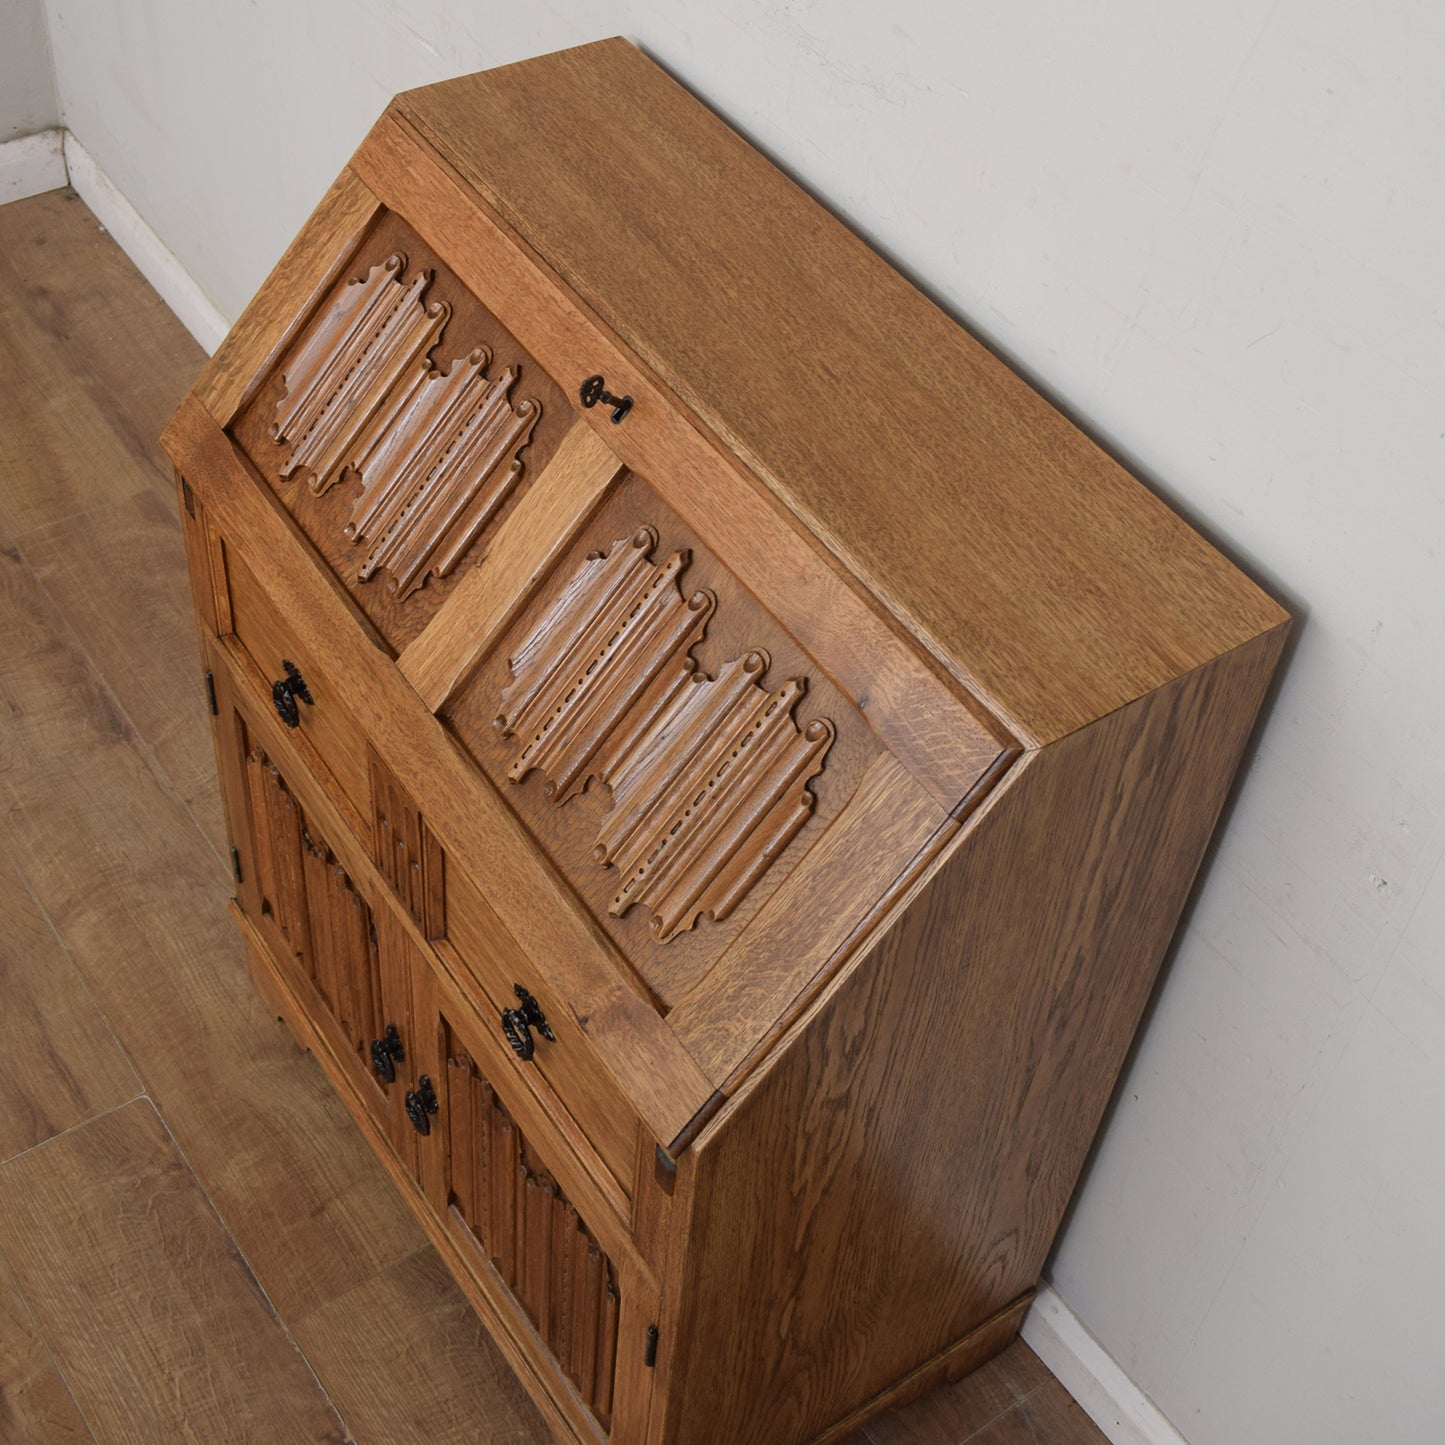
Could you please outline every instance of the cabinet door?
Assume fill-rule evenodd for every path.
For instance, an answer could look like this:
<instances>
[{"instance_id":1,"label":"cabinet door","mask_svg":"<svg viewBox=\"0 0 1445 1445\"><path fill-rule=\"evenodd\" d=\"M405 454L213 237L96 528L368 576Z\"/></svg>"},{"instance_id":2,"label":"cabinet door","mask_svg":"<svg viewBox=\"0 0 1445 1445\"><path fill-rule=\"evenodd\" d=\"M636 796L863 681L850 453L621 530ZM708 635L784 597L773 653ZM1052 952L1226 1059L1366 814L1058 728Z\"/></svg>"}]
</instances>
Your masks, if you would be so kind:
<instances>
[{"instance_id":1,"label":"cabinet door","mask_svg":"<svg viewBox=\"0 0 1445 1445\"><path fill-rule=\"evenodd\" d=\"M378 899L376 918L381 983L387 998L394 1000L397 1014L407 1020L404 1035L405 1054L396 1064L396 1084L388 1091L386 1120L389 1140L408 1173L428 1192L428 1181L436 1172L435 1160L444 1145L440 1119L441 1097L429 1043L430 1021L427 1012L415 1008L413 996L417 979L427 976L427 966L419 948L390 900Z\"/></svg>"},{"instance_id":2,"label":"cabinet door","mask_svg":"<svg viewBox=\"0 0 1445 1445\"><path fill-rule=\"evenodd\" d=\"M447 1065L450 1223L466 1232L485 1255L583 1399L604 1426L610 1421L620 1300L616 1270L458 1038L448 1029Z\"/></svg>"},{"instance_id":3,"label":"cabinet door","mask_svg":"<svg viewBox=\"0 0 1445 1445\"><path fill-rule=\"evenodd\" d=\"M414 1009L432 1020L420 1049L429 1052L440 1100L441 1147L430 1150L423 1162L424 1186L431 1204L457 1246L473 1277L534 1361L557 1401L586 1427L583 1439L607 1434L624 1441L643 1439L653 1371L641 1367L649 1325L657 1320L657 1296L623 1259L614 1262L561 1184L550 1162L516 1121L526 1101L512 1108L477 1059L489 1057L480 1040L474 1051L456 1028L427 969L413 977ZM635 1349L624 1345L624 1332L631 1332Z\"/></svg>"},{"instance_id":4,"label":"cabinet door","mask_svg":"<svg viewBox=\"0 0 1445 1445\"><path fill-rule=\"evenodd\" d=\"M219 751L237 757L238 796L231 809L242 879L239 901L266 945L270 963L324 1042L346 1081L385 1128L399 1154L415 1173L415 1133L406 1110L406 1096L416 1081L408 1060L411 1026L408 962L401 948L386 946L376 909L318 830L281 765L259 744L223 686L217 696L226 702L217 719Z\"/></svg>"}]
</instances>

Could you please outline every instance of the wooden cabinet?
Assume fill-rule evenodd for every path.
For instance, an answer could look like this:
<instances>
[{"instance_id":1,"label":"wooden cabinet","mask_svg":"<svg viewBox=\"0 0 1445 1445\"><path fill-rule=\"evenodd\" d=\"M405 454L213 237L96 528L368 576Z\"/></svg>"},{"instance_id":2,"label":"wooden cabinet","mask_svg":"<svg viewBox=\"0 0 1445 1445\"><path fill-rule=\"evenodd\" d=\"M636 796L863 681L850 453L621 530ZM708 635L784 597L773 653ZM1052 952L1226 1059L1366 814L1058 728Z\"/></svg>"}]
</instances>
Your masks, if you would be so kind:
<instances>
[{"instance_id":1,"label":"wooden cabinet","mask_svg":"<svg viewBox=\"0 0 1445 1445\"><path fill-rule=\"evenodd\" d=\"M611 41L405 94L376 125L173 419L165 440L175 464L237 871L236 910L258 985L320 1061L560 1437L632 1445L795 1445L839 1439L872 1413L982 1363L1017 1331L1279 656L1288 620L1255 586L907 283L626 42Z\"/></svg>"}]
</instances>

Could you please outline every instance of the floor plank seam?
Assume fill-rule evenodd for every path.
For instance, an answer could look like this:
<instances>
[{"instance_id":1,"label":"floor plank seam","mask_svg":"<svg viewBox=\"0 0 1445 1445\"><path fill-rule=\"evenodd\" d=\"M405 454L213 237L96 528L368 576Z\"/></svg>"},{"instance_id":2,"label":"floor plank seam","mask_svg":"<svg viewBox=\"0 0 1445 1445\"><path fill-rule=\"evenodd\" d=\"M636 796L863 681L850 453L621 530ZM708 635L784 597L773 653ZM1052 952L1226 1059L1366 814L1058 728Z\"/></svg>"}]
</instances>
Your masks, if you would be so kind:
<instances>
[{"instance_id":1,"label":"floor plank seam","mask_svg":"<svg viewBox=\"0 0 1445 1445\"><path fill-rule=\"evenodd\" d=\"M152 1105L159 1123L182 1161L190 1172L201 1194L254 1287L270 1312L275 1326L297 1354L316 1385L318 1391L340 1426L345 1440L351 1441L351 1433L338 1407L320 1378L312 1362L294 1335L291 1325L285 1320L217 1204L208 1186L160 1110L151 1100Z\"/></svg>"},{"instance_id":2,"label":"floor plank seam","mask_svg":"<svg viewBox=\"0 0 1445 1445\"><path fill-rule=\"evenodd\" d=\"M0 839L0 864L7 864L14 874L38 915L42 919L56 947L71 969L81 991L109 1032L113 1045L140 1086L138 1093L115 1107L122 1107L147 1093L144 1074L125 1044L109 1015L96 996L89 979L76 961L19 860ZM77 1121L77 1125L89 1120Z\"/></svg>"},{"instance_id":3,"label":"floor plank seam","mask_svg":"<svg viewBox=\"0 0 1445 1445\"><path fill-rule=\"evenodd\" d=\"M371 1284L381 1276L424 1253L432 1247L427 1241L379 1267L369 1275L328 1299L317 1304L294 1322L294 1328L299 1329L322 1311L350 1297Z\"/></svg>"},{"instance_id":4,"label":"floor plank seam","mask_svg":"<svg viewBox=\"0 0 1445 1445\"><path fill-rule=\"evenodd\" d=\"M181 1160L194 1178L197 1186L258 1292L277 1323L299 1352L299 1348L275 1303L238 1241L201 1173L196 1168L188 1152L177 1137L159 1106L147 1096L161 1126Z\"/></svg>"},{"instance_id":5,"label":"floor plank seam","mask_svg":"<svg viewBox=\"0 0 1445 1445\"><path fill-rule=\"evenodd\" d=\"M230 872L228 861L223 859L201 823L115 691L110 681L56 598L45 585L26 556L23 535L12 540L12 545L36 590L44 597L63 627L66 641L102 689L116 716L122 721L127 734L125 741L134 747L171 802L176 803L198 833L204 847L215 859L219 875L229 880Z\"/></svg>"},{"instance_id":6,"label":"floor plank seam","mask_svg":"<svg viewBox=\"0 0 1445 1445\"><path fill-rule=\"evenodd\" d=\"M413 1250L400 1256L349 1288L314 1307L296 1321L294 1328L299 1329L323 1310L348 1298L390 1270L423 1253L432 1246L424 1242ZM287 1330L327 1402L341 1424L346 1445L357 1445L357 1438L341 1408L322 1379L309 1353L292 1332L292 1327L287 1326Z\"/></svg>"},{"instance_id":7,"label":"floor plank seam","mask_svg":"<svg viewBox=\"0 0 1445 1445\"><path fill-rule=\"evenodd\" d=\"M1022 1407L1045 1387L1048 1382L1043 1381L1015 1399L1010 1405L980 1427L958 1441L955 1445L966 1445L978 1439L1009 1415L1021 1411Z\"/></svg>"},{"instance_id":8,"label":"floor plank seam","mask_svg":"<svg viewBox=\"0 0 1445 1445\"><path fill-rule=\"evenodd\" d=\"M143 1088L137 1093L122 1101L87 1117L28 1147L0 1162L0 1171L7 1169L12 1165L120 1111L143 1099L155 1109L154 1103ZM0 1232L0 1253L3 1253L4 1234Z\"/></svg>"},{"instance_id":9,"label":"floor plank seam","mask_svg":"<svg viewBox=\"0 0 1445 1445\"><path fill-rule=\"evenodd\" d=\"M31 1334L44 1350L51 1369L65 1390L93 1445L96 1441L95 1433L65 1373L60 1367L53 1346L39 1324L30 1301L21 1288L5 1254L5 1236L0 1233L0 1271L10 1291L19 1302L24 1311ZM0 1380L0 1399L4 1394L4 1382Z\"/></svg>"}]
</instances>

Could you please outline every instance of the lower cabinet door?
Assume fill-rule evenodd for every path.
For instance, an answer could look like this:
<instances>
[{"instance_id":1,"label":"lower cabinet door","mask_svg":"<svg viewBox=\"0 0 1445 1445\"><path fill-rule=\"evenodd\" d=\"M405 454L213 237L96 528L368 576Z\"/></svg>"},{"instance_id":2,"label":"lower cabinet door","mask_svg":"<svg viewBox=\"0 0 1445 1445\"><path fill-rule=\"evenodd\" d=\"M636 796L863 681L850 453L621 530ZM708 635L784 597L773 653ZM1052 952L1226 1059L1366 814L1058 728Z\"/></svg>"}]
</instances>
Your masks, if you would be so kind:
<instances>
[{"instance_id":1,"label":"lower cabinet door","mask_svg":"<svg viewBox=\"0 0 1445 1445\"><path fill-rule=\"evenodd\" d=\"M413 1006L421 1052L435 1070L440 1097L439 1146L423 1149L424 1188L433 1211L455 1243L463 1266L507 1321L509 1332L535 1364L551 1395L571 1418L579 1438L642 1442L652 1373L623 1390L621 1330L630 1319L644 1351L647 1324L656 1319L656 1293L630 1275L628 1260L614 1261L599 1242L597 1233L559 1183L556 1172L477 1060L486 1050L470 1050L442 1002L429 968L423 965L413 976Z\"/></svg>"},{"instance_id":2,"label":"lower cabinet door","mask_svg":"<svg viewBox=\"0 0 1445 1445\"><path fill-rule=\"evenodd\" d=\"M489 1261L593 1416L606 1429L611 1423L621 1302L617 1271L532 1144L525 1137L446 1020L448 1203L452 1228L464 1231Z\"/></svg>"},{"instance_id":3,"label":"lower cabinet door","mask_svg":"<svg viewBox=\"0 0 1445 1445\"><path fill-rule=\"evenodd\" d=\"M383 1124L399 1157L414 1176L418 1175L417 1127L412 1120L420 1085L410 1058L413 1038L406 940L391 938L384 912L379 916L314 826L276 762L245 735L244 721L235 718L244 749L249 848L255 875L251 893L252 922L270 946L271 957L287 972L287 981L371 1112Z\"/></svg>"}]
</instances>

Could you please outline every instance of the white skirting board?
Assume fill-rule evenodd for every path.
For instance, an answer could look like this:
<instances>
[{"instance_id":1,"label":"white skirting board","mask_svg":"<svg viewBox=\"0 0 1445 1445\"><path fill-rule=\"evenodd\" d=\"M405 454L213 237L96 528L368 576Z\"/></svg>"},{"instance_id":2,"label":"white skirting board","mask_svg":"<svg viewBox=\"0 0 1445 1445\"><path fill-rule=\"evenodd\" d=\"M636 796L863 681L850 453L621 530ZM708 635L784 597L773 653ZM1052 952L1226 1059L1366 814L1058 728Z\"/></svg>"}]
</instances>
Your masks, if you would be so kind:
<instances>
[{"instance_id":1,"label":"white skirting board","mask_svg":"<svg viewBox=\"0 0 1445 1445\"><path fill-rule=\"evenodd\" d=\"M1187 1441L1085 1328L1077 1316L1052 1288L1042 1284L1020 1332L1023 1338L1114 1445L1188 1445Z\"/></svg>"},{"instance_id":2,"label":"white skirting board","mask_svg":"<svg viewBox=\"0 0 1445 1445\"><path fill-rule=\"evenodd\" d=\"M215 352L230 326L186 269L98 165L73 134L64 133L64 161L71 185L145 278L209 355Z\"/></svg>"},{"instance_id":3,"label":"white skirting board","mask_svg":"<svg viewBox=\"0 0 1445 1445\"><path fill-rule=\"evenodd\" d=\"M58 127L0 144L0 204L22 200L44 192L64 187L67 183L63 147L64 132Z\"/></svg>"}]
</instances>

